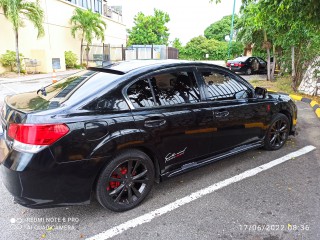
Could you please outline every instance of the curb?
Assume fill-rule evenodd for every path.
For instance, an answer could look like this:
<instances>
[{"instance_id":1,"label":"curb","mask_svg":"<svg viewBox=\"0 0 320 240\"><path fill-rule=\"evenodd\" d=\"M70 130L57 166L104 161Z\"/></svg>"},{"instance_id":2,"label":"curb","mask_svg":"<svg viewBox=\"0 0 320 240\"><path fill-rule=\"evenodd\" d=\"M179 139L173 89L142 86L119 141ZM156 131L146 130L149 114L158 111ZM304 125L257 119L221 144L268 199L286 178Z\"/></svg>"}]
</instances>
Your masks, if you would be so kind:
<instances>
[{"instance_id":1,"label":"curb","mask_svg":"<svg viewBox=\"0 0 320 240\"><path fill-rule=\"evenodd\" d=\"M307 103L311 104L310 105L314 111L318 118L320 118L320 104L315 101L314 101L311 99L300 96L299 95L289 94L289 95L293 100L300 101Z\"/></svg>"}]
</instances>

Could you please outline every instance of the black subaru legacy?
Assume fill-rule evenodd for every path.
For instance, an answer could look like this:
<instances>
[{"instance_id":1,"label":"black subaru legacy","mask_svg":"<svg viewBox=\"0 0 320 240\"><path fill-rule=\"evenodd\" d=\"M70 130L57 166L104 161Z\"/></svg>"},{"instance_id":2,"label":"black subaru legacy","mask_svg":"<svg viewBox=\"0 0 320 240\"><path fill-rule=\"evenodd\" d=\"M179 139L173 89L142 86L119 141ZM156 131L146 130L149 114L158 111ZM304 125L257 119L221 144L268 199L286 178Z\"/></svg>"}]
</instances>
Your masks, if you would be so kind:
<instances>
[{"instance_id":1,"label":"black subaru legacy","mask_svg":"<svg viewBox=\"0 0 320 240\"><path fill-rule=\"evenodd\" d=\"M170 178L185 172L247 150L263 147L267 150L276 150L282 147L290 134L294 134L297 117L297 109L293 101L287 96L268 92L262 88L254 88L239 76L225 68L203 63L173 60L120 61L100 68L90 68L58 82L35 91L6 97L1 113L1 124L4 132L0 146L1 177L5 186L14 197L17 203L30 208L42 208L83 204L88 204L94 195L103 207L116 211L124 211L134 208L148 195L154 183Z\"/></svg>"}]
</instances>

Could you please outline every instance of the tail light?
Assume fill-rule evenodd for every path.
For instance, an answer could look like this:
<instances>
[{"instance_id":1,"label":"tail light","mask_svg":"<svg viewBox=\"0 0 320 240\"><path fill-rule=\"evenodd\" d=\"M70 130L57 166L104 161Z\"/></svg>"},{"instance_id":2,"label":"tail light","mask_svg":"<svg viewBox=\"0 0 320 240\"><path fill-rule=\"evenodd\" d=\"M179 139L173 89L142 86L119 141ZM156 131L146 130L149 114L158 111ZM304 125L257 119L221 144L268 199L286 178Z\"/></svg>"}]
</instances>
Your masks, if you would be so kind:
<instances>
[{"instance_id":1,"label":"tail light","mask_svg":"<svg viewBox=\"0 0 320 240\"><path fill-rule=\"evenodd\" d=\"M226 65L228 67L232 66L230 65L232 64L228 62Z\"/></svg>"},{"instance_id":2,"label":"tail light","mask_svg":"<svg viewBox=\"0 0 320 240\"><path fill-rule=\"evenodd\" d=\"M14 143L13 147L18 150L30 152L36 152L44 147L52 144L64 136L69 132L69 128L64 124L17 124L13 123L9 125L8 134L10 138L14 139Z\"/></svg>"},{"instance_id":3,"label":"tail light","mask_svg":"<svg viewBox=\"0 0 320 240\"><path fill-rule=\"evenodd\" d=\"M235 63L234 66L240 67L244 67L245 65L245 64L241 62L239 63Z\"/></svg>"}]
</instances>

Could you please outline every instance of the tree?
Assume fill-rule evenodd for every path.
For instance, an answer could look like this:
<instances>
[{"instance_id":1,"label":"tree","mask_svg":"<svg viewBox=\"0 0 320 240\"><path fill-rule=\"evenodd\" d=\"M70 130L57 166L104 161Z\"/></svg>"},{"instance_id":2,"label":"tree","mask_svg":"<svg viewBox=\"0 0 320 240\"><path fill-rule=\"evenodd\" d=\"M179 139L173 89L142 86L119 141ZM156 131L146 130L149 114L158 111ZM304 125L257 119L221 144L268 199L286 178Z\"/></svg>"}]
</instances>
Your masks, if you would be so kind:
<instances>
[{"instance_id":1,"label":"tree","mask_svg":"<svg viewBox=\"0 0 320 240\"><path fill-rule=\"evenodd\" d=\"M183 59L198 60L205 60L208 53L208 60L226 60L228 57L228 43L224 41L218 41L214 39L208 39L202 36L198 36L191 39L181 51L179 51L179 58ZM239 42L233 42L231 49L231 56L239 56L243 51L243 44Z\"/></svg>"},{"instance_id":2,"label":"tree","mask_svg":"<svg viewBox=\"0 0 320 240\"><path fill-rule=\"evenodd\" d=\"M172 46L177 49L179 50L183 48L182 43L179 38L175 38L172 43Z\"/></svg>"},{"instance_id":3,"label":"tree","mask_svg":"<svg viewBox=\"0 0 320 240\"><path fill-rule=\"evenodd\" d=\"M262 30L264 37L263 45L268 52L272 47L274 57L276 57L278 52L281 52L281 58L282 62L292 75L292 87L296 92L297 84L301 81L304 71L310 62L312 62L315 57L320 54L319 47L320 47L319 38L320 30L318 26L319 20L315 18L305 16L310 14L313 17L313 11L319 7L319 2L315 3L312 9L302 8L300 12L294 12L287 9L296 9L296 5L301 7L304 4L299 0L262 0L256 1L246 0L242 6L243 12L242 18L246 19L246 27L252 28L254 30ZM310 4L310 0L303 1L306 5L306 6Z\"/></svg>"},{"instance_id":4,"label":"tree","mask_svg":"<svg viewBox=\"0 0 320 240\"><path fill-rule=\"evenodd\" d=\"M16 62L18 74L20 74L21 65L20 65L19 42L19 28L24 26L23 16L33 23L38 32L38 38L44 35L43 21L44 17L44 13L39 4L39 0L32 2L20 0L11 1L13 0L0 0L0 7L3 9L4 15L13 25L13 29L15 34L16 52Z\"/></svg>"},{"instance_id":5,"label":"tree","mask_svg":"<svg viewBox=\"0 0 320 240\"><path fill-rule=\"evenodd\" d=\"M82 50L83 42L86 41L86 63L88 67L90 45L90 43L91 45L94 38L95 38L99 40L104 41L104 32L106 28L106 24L102 19L100 14L99 13L95 13L88 9L89 10L83 10L79 8L76 8L74 14L71 18L70 20L71 26L71 33L74 38L77 32L80 32L81 44L81 53L80 64L82 64Z\"/></svg>"},{"instance_id":6,"label":"tree","mask_svg":"<svg viewBox=\"0 0 320 240\"><path fill-rule=\"evenodd\" d=\"M319 25L320 23L319 13L320 11L320 1L316 0L260 0L258 2L270 7L269 9L272 9L274 14L283 15L292 15L288 21L296 20L302 21L308 24ZM244 8L249 4L257 2L256 0L242 0L242 7ZM216 0L216 2L220 2L222 0ZM212 2L213 0L209 0Z\"/></svg>"},{"instance_id":7,"label":"tree","mask_svg":"<svg viewBox=\"0 0 320 240\"><path fill-rule=\"evenodd\" d=\"M170 18L168 14L160 10L154 9L154 15L145 16L141 11L134 18L134 24L135 26L127 30L129 34L128 45L145 45L149 44L164 45L168 45L169 31L166 25L170 20Z\"/></svg>"},{"instance_id":8,"label":"tree","mask_svg":"<svg viewBox=\"0 0 320 240\"><path fill-rule=\"evenodd\" d=\"M225 41L225 36L228 35L229 37L230 33L230 28L232 19L232 15L228 16L225 16L220 20L211 24L210 26L206 28L204 32L204 36L209 39L215 39L219 41ZM236 26L238 21L238 17L236 14L234 20L234 25Z\"/></svg>"}]
</instances>

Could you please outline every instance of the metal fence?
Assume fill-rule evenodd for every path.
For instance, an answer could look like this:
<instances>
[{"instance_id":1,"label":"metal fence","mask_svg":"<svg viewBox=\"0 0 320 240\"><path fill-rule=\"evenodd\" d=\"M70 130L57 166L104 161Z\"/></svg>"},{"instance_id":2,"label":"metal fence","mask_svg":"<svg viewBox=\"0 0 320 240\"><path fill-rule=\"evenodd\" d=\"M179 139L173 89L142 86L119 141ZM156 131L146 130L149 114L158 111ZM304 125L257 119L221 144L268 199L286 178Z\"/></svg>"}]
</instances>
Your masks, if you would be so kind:
<instances>
[{"instance_id":1,"label":"metal fence","mask_svg":"<svg viewBox=\"0 0 320 240\"><path fill-rule=\"evenodd\" d=\"M24 61L27 74L28 73L38 73L37 69L38 68L36 67L41 65L41 62L37 59L33 59L25 58L23 59Z\"/></svg>"},{"instance_id":2,"label":"metal fence","mask_svg":"<svg viewBox=\"0 0 320 240\"><path fill-rule=\"evenodd\" d=\"M125 47L122 45L117 45L104 44L100 45L89 45L88 58L90 65L101 65L102 61L112 61L112 62L125 60L142 59L177 59L179 54L178 50L174 48L163 45L134 45L129 47ZM87 61L87 45L82 45L81 52L82 61L85 62Z\"/></svg>"}]
</instances>

